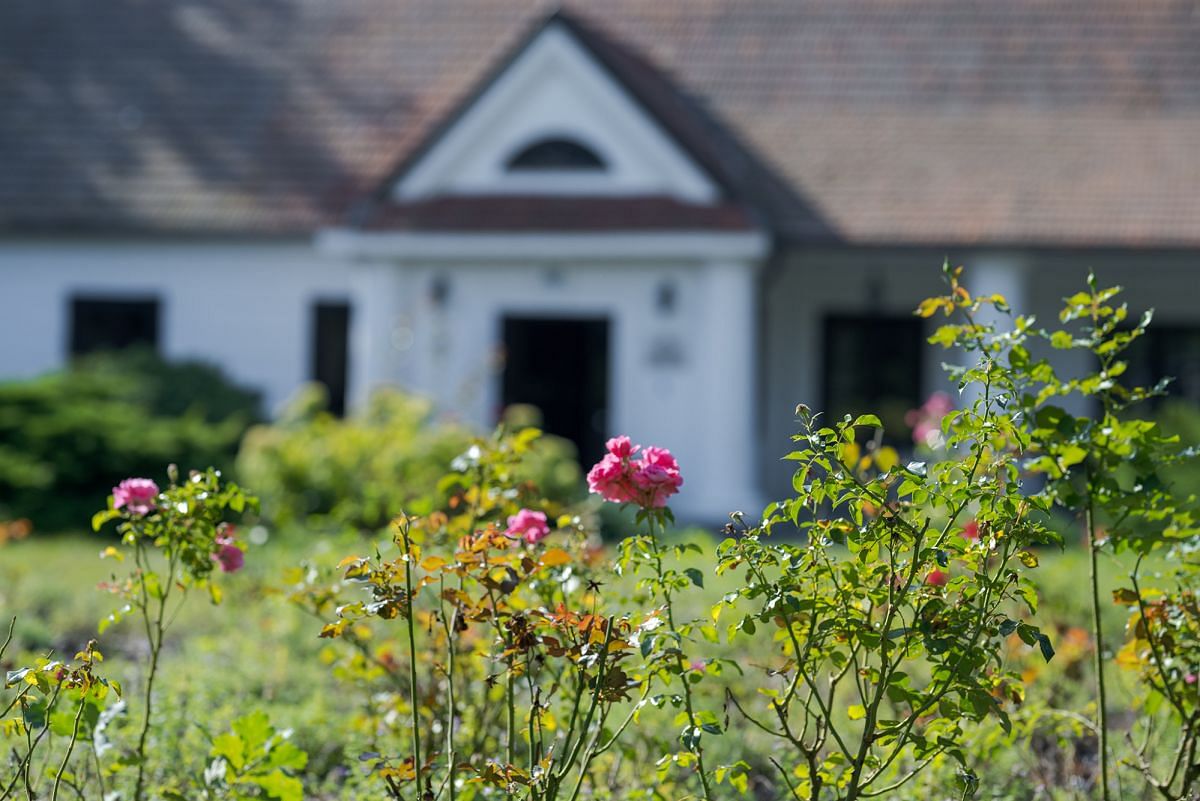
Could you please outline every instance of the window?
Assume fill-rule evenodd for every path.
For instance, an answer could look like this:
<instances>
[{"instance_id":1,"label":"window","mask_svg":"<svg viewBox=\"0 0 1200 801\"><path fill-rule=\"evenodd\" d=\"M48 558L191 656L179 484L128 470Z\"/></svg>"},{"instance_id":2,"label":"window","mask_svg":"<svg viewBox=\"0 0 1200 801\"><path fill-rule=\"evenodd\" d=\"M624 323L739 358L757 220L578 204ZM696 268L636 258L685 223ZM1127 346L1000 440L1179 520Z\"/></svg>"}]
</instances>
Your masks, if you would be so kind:
<instances>
[{"instance_id":1,"label":"window","mask_svg":"<svg viewBox=\"0 0 1200 801\"><path fill-rule=\"evenodd\" d=\"M329 410L336 415L344 415L346 406L350 309L349 303L341 301L323 301L313 304L312 379L324 385L328 394Z\"/></svg>"},{"instance_id":2,"label":"window","mask_svg":"<svg viewBox=\"0 0 1200 801\"><path fill-rule=\"evenodd\" d=\"M508 171L557 171L566 170L601 171L605 169L604 161L591 149L576 141L562 138L546 138L535 142L520 150L507 161Z\"/></svg>"},{"instance_id":3,"label":"window","mask_svg":"<svg viewBox=\"0 0 1200 801\"><path fill-rule=\"evenodd\" d=\"M830 420L836 420L847 414L873 413L879 415L889 439L899 441L908 428L905 422L905 413L921 404L922 355L925 345L922 321L909 317L835 315L826 318L824 328L824 409Z\"/></svg>"},{"instance_id":4,"label":"window","mask_svg":"<svg viewBox=\"0 0 1200 801\"><path fill-rule=\"evenodd\" d=\"M1129 365L1127 373L1122 380L1126 385L1151 387L1164 377L1173 378L1167 389L1169 397L1200 402L1200 325L1160 325L1153 322L1143 336L1133 342L1124 357Z\"/></svg>"},{"instance_id":5,"label":"window","mask_svg":"<svg viewBox=\"0 0 1200 801\"><path fill-rule=\"evenodd\" d=\"M71 300L70 356L77 356L97 351L118 350L136 346L142 346L157 349L158 343L159 301L152 298L100 298L79 296Z\"/></svg>"}]
</instances>

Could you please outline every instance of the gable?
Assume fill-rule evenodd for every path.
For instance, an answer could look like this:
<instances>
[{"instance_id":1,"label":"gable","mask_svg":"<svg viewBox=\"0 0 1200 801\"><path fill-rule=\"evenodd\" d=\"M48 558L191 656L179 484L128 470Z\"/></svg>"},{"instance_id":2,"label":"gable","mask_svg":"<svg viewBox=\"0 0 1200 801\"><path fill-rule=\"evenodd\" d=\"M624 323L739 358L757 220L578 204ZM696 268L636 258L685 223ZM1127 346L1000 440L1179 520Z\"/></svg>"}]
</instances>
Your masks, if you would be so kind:
<instances>
[{"instance_id":1,"label":"gable","mask_svg":"<svg viewBox=\"0 0 1200 801\"><path fill-rule=\"evenodd\" d=\"M393 184L391 198L402 203L454 195L668 197L695 204L715 203L721 194L717 183L663 128L562 21L552 18L430 144ZM560 154L575 155L575 166L556 166L553 160L542 159L543 169L521 169L521 157L549 144ZM587 162L590 155L600 166Z\"/></svg>"}]
</instances>

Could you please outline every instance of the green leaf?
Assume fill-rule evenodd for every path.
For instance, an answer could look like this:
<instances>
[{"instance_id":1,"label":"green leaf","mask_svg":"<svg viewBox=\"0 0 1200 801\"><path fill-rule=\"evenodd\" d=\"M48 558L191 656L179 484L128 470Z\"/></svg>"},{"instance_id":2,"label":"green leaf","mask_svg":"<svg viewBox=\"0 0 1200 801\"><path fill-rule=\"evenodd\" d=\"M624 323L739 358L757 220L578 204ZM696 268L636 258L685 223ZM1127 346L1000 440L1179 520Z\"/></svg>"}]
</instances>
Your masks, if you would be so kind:
<instances>
[{"instance_id":1,"label":"green leaf","mask_svg":"<svg viewBox=\"0 0 1200 801\"><path fill-rule=\"evenodd\" d=\"M286 775L281 771L277 770L263 776L251 776L248 780L261 788L268 797L281 801L303 801L303 785L298 779Z\"/></svg>"},{"instance_id":2,"label":"green leaf","mask_svg":"<svg viewBox=\"0 0 1200 801\"><path fill-rule=\"evenodd\" d=\"M687 568L684 572L694 585L700 588L703 588L704 584L703 574L698 568Z\"/></svg>"},{"instance_id":3,"label":"green leaf","mask_svg":"<svg viewBox=\"0 0 1200 801\"><path fill-rule=\"evenodd\" d=\"M1059 330L1052 333L1050 340L1051 346L1057 349L1069 349L1073 347L1074 341L1069 332L1063 330Z\"/></svg>"},{"instance_id":4,"label":"green leaf","mask_svg":"<svg viewBox=\"0 0 1200 801\"><path fill-rule=\"evenodd\" d=\"M162 598L163 594L163 588L157 573L149 572L143 575L143 584L148 595L153 598L158 599Z\"/></svg>"},{"instance_id":5,"label":"green leaf","mask_svg":"<svg viewBox=\"0 0 1200 801\"><path fill-rule=\"evenodd\" d=\"M1037 641L1041 652L1046 662L1050 662L1055 654L1054 650L1047 635L1039 632L1037 636Z\"/></svg>"},{"instance_id":6,"label":"green leaf","mask_svg":"<svg viewBox=\"0 0 1200 801\"><path fill-rule=\"evenodd\" d=\"M299 771L304 769L308 763L308 754L293 743L287 740L280 740L271 748L266 764L268 768L284 768Z\"/></svg>"},{"instance_id":7,"label":"green leaf","mask_svg":"<svg viewBox=\"0 0 1200 801\"><path fill-rule=\"evenodd\" d=\"M267 714L261 711L256 711L234 721L231 728L242 740L247 753L254 753L260 751L269 738L274 734L274 730L270 723Z\"/></svg>"},{"instance_id":8,"label":"green leaf","mask_svg":"<svg viewBox=\"0 0 1200 801\"><path fill-rule=\"evenodd\" d=\"M1061 466L1065 468L1082 463L1087 456L1087 451L1082 447L1075 445L1067 445L1058 453L1058 459Z\"/></svg>"},{"instance_id":9,"label":"green leaf","mask_svg":"<svg viewBox=\"0 0 1200 801\"><path fill-rule=\"evenodd\" d=\"M240 771L245 765L246 750L243 741L238 735L231 733L223 733L216 736L213 740L213 744L210 752L210 756L224 758L235 771Z\"/></svg>"},{"instance_id":10,"label":"green leaf","mask_svg":"<svg viewBox=\"0 0 1200 801\"><path fill-rule=\"evenodd\" d=\"M113 509L106 509L93 515L91 522L93 530L98 531L110 520L120 517L120 511Z\"/></svg>"}]
</instances>

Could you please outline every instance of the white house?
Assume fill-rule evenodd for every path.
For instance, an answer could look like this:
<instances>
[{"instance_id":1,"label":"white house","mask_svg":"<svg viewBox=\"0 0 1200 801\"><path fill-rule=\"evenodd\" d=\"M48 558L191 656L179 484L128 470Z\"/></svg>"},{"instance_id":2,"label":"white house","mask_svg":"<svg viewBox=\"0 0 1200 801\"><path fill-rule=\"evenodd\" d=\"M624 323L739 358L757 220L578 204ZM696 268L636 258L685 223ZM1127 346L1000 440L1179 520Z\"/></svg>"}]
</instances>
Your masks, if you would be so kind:
<instances>
[{"instance_id":1,"label":"white house","mask_svg":"<svg viewBox=\"0 0 1200 801\"><path fill-rule=\"evenodd\" d=\"M783 466L796 402L837 411L877 409L900 430L904 412L942 383L940 364L911 309L939 287L943 257L967 264L971 281L1045 317L1093 266L1104 281L1126 284L1132 304L1157 306L1160 325L1142 367L1179 376L1179 392L1200 398L1200 315L1190 288L1200 262L1200 74L1194 58L1200 17L1131 2L1011 3L923 1L913 4L595 2L552 13L543 3L459 1L116 4L86 21L61 0L0 11L0 377L34 376L94 347L149 343L168 356L213 360L277 408L307 379L326 382L336 409L360 403L374 387L397 384L434 397L442 410L487 427L510 402L536 403L549 429L575 440L587 461L614 432L674 449L687 479L676 511L710 521L788 489Z\"/></svg>"}]
</instances>

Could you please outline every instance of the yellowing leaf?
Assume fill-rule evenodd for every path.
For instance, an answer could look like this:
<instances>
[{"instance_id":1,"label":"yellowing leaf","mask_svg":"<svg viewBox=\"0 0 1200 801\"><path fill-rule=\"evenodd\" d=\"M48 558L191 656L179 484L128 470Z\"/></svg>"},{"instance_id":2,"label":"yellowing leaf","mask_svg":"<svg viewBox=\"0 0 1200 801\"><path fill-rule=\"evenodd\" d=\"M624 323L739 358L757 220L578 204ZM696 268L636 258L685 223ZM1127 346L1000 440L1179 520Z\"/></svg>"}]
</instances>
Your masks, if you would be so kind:
<instances>
[{"instance_id":1,"label":"yellowing leaf","mask_svg":"<svg viewBox=\"0 0 1200 801\"><path fill-rule=\"evenodd\" d=\"M438 570L447 564L446 560L437 556L429 556L420 561L420 567L427 572L433 572Z\"/></svg>"},{"instance_id":2,"label":"yellowing leaf","mask_svg":"<svg viewBox=\"0 0 1200 801\"><path fill-rule=\"evenodd\" d=\"M342 620L335 623L327 624L323 627L319 635L320 638L333 638L340 637L347 625L346 621Z\"/></svg>"},{"instance_id":3,"label":"yellowing leaf","mask_svg":"<svg viewBox=\"0 0 1200 801\"><path fill-rule=\"evenodd\" d=\"M936 297L934 298L927 298L920 303L915 313L918 316L925 318L933 316L939 309L943 308L945 302L944 298Z\"/></svg>"},{"instance_id":4,"label":"yellowing leaf","mask_svg":"<svg viewBox=\"0 0 1200 801\"><path fill-rule=\"evenodd\" d=\"M849 706L848 715L851 720L859 720L865 718L866 714L866 709L862 704Z\"/></svg>"},{"instance_id":5,"label":"yellowing leaf","mask_svg":"<svg viewBox=\"0 0 1200 801\"><path fill-rule=\"evenodd\" d=\"M551 548L541 555L541 561L544 566L551 567L567 564L572 561L570 556L567 552L560 548Z\"/></svg>"},{"instance_id":6,"label":"yellowing leaf","mask_svg":"<svg viewBox=\"0 0 1200 801\"><path fill-rule=\"evenodd\" d=\"M1140 653L1138 640L1130 640L1118 651L1115 657L1116 663L1121 667L1127 669L1135 669L1139 668L1142 662Z\"/></svg>"}]
</instances>

